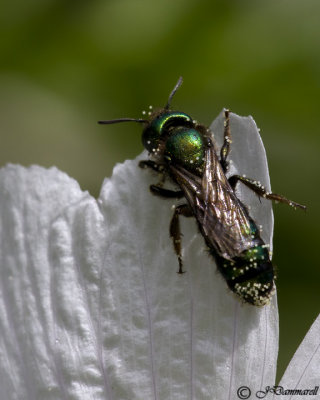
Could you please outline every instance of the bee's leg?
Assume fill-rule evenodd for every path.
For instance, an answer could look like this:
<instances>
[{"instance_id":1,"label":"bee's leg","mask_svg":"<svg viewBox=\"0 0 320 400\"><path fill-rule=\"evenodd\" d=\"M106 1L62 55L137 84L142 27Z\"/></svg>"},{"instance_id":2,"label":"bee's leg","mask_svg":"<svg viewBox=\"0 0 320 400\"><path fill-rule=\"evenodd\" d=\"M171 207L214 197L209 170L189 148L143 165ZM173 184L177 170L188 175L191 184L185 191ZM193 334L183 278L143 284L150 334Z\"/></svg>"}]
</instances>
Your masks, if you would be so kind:
<instances>
[{"instance_id":1,"label":"bee's leg","mask_svg":"<svg viewBox=\"0 0 320 400\"><path fill-rule=\"evenodd\" d=\"M225 173L227 172L229 163L227 160L228 155L230 151L230 144L232 143L231 136L230 125L229 110L225 110L224 113L225 118L224 121L224 142L222 148L221 146L220 155L220 163Z\"/></svg>"},{"instance_id":2,"label":"bee's leg","mask_svg":"<svg viewBox=\"0 0 320 400\"><path fill-rule=\"evenodd\" d=\"M155 162L151 160L144 160L139 162L139 167L142 168L149 168L156 172L158 172L161 176L162 174L162 179L160 181L157 185L152 185L150 186L150 190L154 195L159 196L165 198L182 198L184 195L183 191L175 191L163 188L162 185L164 183L165 179L165 170L164 166Z\"/></svg>"},{"instance_id":3,"label":"bee's leg","mask_svg":"<svg viewBox=\"0 0 320 400\"><path fill-rule=\"evenodd\" d=\"M265 198L276 201L277 202L281 202L289 205L295 208L300 208L305 210L306 206L300 204L290 200L281 195L273 193L267 191L263 185L259 182L249 178L237 175L233 175L235 176L230 177L228 181L233 189L234 189L238 181L242 182L244 184L252 190L259 196Z\"/></svg>"},{"instance_id":4,"label":"bee's leg","mask_svg":"<svg viewBox=\"0 0 320 400\"><path fill-rule=\"evenodd\" d=\"M163 188L163 187L156 185L151 185L150 188L150 190L154 195L165 198L180 198L184 197L184 195L183 191L175 191Z\"/></svg>"},{"instance_id":5,"label":"bee's leg","mask_svg":"<svg viewBox=\"0 0 320 400\"><path fill-rule=\"evenodd\" d=\"M178 257L179 267L178 273L180 274L184 273L183 269L183 265L181 251L181 236L182 236L180 228L179 216L182 215L186 217L190 217L193 216L192 210L191 209L188 204L184 204L176 207L172 218L170 224L170 237L172 238L173 242L174 250Z\"/></svg>"},{"instance_id":6,"label":"bee's leg","mask_svg":"<svg viewBox=\"0 0 320 400\"><path fill-rule=\"evenodd\" d=\"M138 163L139 167L145 169L145 168L149 168L156 172L163 173L164 171L164 166L161 164L156 163L155 161L149 160L143 160Z\"/></svg>"},{"instance_id":7,"label":"bee's leg","mask_svg":"<svg viewBox=\"0 0 320 400\"><path fill-rule=\"evenodd\" d=\"M153 171L158 172L159 176L160 176L160 180L157 186L157 187L161 187L165 181L166 175L166 170L164 166L164 165L156 163L155 161L149 160L144 160L139 162L139 167L143 169L148 168L152 169ZM166 196L169 197L173 197L171 196Z\"/></svg>"}]
</instances>

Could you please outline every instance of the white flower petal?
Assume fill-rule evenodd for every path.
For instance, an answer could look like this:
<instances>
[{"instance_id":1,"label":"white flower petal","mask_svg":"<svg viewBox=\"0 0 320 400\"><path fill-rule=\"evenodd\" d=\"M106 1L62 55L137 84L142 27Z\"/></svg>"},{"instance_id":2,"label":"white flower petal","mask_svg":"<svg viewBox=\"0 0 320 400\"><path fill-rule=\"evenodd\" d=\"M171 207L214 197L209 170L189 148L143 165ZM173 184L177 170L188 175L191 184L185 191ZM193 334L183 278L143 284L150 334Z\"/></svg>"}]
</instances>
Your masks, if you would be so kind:
<instances>
[{"instance_id":1,"label":"white flower petal","mask_svg":"<svg viewBox=\"0 0 320 400\"><path fill-rule=\"evenodd\" d=\"M5 167L0 174L1 247L0 284L0 399L158 399L234 399L239 386L245 385L256 391L274 382L278 342L278 322L276 296L268 307L259 308L241 303L218 273L213 259L205 252L203 238L198 234L194 218L182 220L185 274L177 275L178 264L168 232L174 201L160 199L150 194L149 185L155 182L156 174L138 168L138 159L116 166L112 178L105 180L98 201L82 191L75 181L55 169ZM261 175L265 167L265 154L257 132L249 141L253 147L252 156L258 160L262 157L262 171L259 163L254 172ZM247 131L252 132L253 120L232 116L233 138L237 132L237 117L244 126L244 139Z\"/></svg>"},{"instance_id":2,"label":"white flower petal","mask_svg":"<svg viewBox=\"0 0 320 400\"><path fill-rule=\"evenodd\" d=\"M112 243L117 243L119 237L122 242L109 249L108 258L119 261L110 281L115 292L123 293L123 299L112 299L118 312L117 316L123 325L117 334L127 335L128 325L132 328L138 321L148 335L142 337L141 355L137 357L137 338L130 338L132 353L126 348L127 363L120 366L118 379L130 382L132 369L141 374L140 381L149 376L153 391L148 396L161 399L212 398L233 398L238 387L244 383L257 390L266 382L274 382L277 351L277 310L276 302L261 309L248 305L244 305L228 290L224 281L217 272L212 259L205 253L203 239L198 233L193 219L183 221L184 262L187 273L182 276L177 275L178 265L168 233L168 224L172 214L171 205L174 201L160 199L150 195L148 188L154 181L154 176L147 171L137 171L135 163L127 162L116 167L111 181L106 181L101 194L102 208L106 216L112 216L112 221L107 222L109 229L108 237ZM111 324L110 318L102 318L107 324ZM135 374L130 386L138 379ZM139 304L131 303L134 296ZM137 358L142 361L137 369ZM123 303L128 304L129 309L122 307ZM122 341L129 340L122 335ZM115 341L111 335L110 342Z\"/></svg>"},{"instance_id":3,"label":"white flower petal","mask_svg":"<svg viewBox=\"0 0 320 400\"><path fill-rule=\"evenodd\" d=\"M319 315L309 330L290 362L279 384L285 390L302 390L309 389L311 390L318 386L317 398L320 396L319 384L320 380L320 315ZM294 395L290 397L287 395L280 396L276 395L275 399L286 399L290 398L295 399L309 399L315 397L310 395Z\"/></svg>"}]
</instances>

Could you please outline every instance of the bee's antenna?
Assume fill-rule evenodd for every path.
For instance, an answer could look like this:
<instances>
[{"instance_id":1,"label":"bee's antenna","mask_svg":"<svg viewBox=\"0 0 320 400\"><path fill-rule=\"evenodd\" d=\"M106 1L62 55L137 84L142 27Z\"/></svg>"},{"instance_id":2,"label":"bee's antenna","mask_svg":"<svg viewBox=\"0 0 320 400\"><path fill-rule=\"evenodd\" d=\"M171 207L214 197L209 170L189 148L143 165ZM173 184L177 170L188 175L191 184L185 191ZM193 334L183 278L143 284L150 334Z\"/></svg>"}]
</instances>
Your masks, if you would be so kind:
<instances>
[{"instance_id":1,"label":"bee's antenna","mask_svg":"<svg viewBox=\"0 0 320 400\"><path fill-rule=\"evenodd\" d=\"M180 76L175 86L169 96L168 101L165 107L163 107L167 110L168 110L171 104L172 99L174 96L177 90L179 89L183 82L183 78L181 77Z\"/></svg>"},{"instance_id":2,"label":"bee's antenna","mask_svg":"<svg viewBox=\"0 0 320 400\"><path fill-rule=\"evenodd\" d=\"M119 118L121 119L107 120L98 121L99 124L113 124L123 122L134 122L143 123L147 123L150 121L143 119L125 118Z\"/></svg>"}]
</instances>

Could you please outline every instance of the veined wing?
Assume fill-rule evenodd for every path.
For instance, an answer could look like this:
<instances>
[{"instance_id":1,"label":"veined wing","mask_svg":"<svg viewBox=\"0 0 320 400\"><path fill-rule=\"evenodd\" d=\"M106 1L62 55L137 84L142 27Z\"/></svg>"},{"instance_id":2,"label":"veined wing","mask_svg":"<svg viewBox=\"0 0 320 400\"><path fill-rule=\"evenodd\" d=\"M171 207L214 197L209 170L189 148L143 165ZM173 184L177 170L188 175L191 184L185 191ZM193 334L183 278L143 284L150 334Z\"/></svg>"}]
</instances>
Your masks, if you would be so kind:
<instances>
[{"instance_id":1,"label":"veined wing","mask_svg":"<svg viewBox=\"0 0 320 400\"><path fill-rule=\"evenodd\" d=\"M175 179L183 191L189 203L198 222L201 232L210 248L214 248L219 255L227 259L232 259L237 256L243 251L254 246L252 234L252 223L246 210L237 198L229 183L223 171L216 154L213 146L206 149L205 160L205 166L202 178L177 165L170 165L170 169Z\"/></svg>"}]
</instances>

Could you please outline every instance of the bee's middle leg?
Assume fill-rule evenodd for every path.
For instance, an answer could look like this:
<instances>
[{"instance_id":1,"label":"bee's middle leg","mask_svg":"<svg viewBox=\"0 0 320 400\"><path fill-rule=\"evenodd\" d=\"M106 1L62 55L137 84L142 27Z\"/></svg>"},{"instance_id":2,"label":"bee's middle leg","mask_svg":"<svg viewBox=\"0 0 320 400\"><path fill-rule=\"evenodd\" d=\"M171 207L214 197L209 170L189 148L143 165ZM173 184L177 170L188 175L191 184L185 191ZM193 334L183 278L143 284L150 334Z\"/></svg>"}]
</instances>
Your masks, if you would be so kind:
<instances>
[{"instance_id":1,"label":"bee's middle leg","mask_svg":"<svg viewBox=\"0 0 320 400\"><path fill-rule=\"evenodd\" d=\"M178 258L179 266L178 274L182 274L186 271L183 271L183 266L181 250L181 236L182 236L180 227L180 223L179 218L181 215L185 217L192 217L193 213L191 209L188 204L184 204L176 207L172 218L170 224L170 236L172 239L175 252Z\"/></svg>"},{"instance_id":2,"label":"bee's middle leg","mask_svg":"<svg viewBox=\"0 0 320 400\"><path fill-rule=\"evenodd\" d=\"M175 198L179 199L183 197L184 197L184 195L183 191L180 190L176 191L164 188L162 186L158 185L150 185L150 191L155 195L164 198Z\"/></svg>"}]
</instances>

